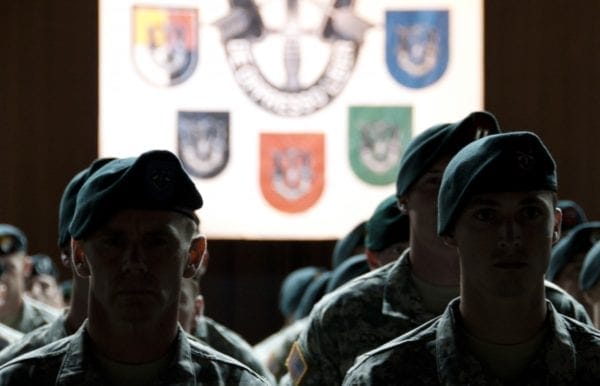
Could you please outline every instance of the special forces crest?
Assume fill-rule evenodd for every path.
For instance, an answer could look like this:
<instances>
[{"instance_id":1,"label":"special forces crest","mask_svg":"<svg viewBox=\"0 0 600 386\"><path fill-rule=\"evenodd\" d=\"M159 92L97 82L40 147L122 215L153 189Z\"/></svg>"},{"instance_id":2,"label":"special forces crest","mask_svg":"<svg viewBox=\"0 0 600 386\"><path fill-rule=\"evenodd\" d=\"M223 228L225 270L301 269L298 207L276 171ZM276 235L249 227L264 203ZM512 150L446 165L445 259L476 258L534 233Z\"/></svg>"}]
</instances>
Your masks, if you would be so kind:
<instances>
[{"instance_id":1,"label":"special forces crest","mask_svg":"<svg viewBox=\"0 0 600 386\"><path fill-rule=\"evenodd\" d=\"M304 211L311 207L319 199L324 187L324 134L261 134L260 143L260 186L266 200L274 207L284 212L295 213Z\"/></svg>"},{"instance_id":2,"label":"special forces crest","mask_svg":"<svg viewBox=\"0 0 600 386\"><path fill-rule=\"evenodd\" d=\"M394 107L390 106L374 107L362 107L356 106L349 109L349 150L350 162L353 172L362 180L373 185L385 185L393 183L396 179L401 157L405 146L411 140L412 112L411 107Z\"/></svg>"},{"instance_id":3,"label":"special forces crest","mask_svg":"<svg viewBox=\"0 0 600 386\"><path fill-rule=\"evenodd\" d=\"M448 11L387 11L386 16L386 61L389 72L400 84L412 88L422 88L432 84L441 78L447 68L449 53L449 43Z\"/></svg>"},{"instance_id":4,"label":"special forces crest","mask_svg":"<svg viewBox=\"0 0 600 386\"><path fill-rule=\"evenodd\" d=\"M197 63L198 53L197 35L198 31L198 17L196 9L186 9L143 7L135 6L133 10L133 56L135 67L143 78L154 85L169 86L180 83L187 79L194 71Z\"/></svg>"},{"instance_id":5,"label":"special forces crest","mask_svg":"<svg viewBox=\"0 0 600 386\"><path fill-rule=\"evenodd\" d=\"M228 162L229 156L229 113L225 112L178 112L178 150L179 156L189 173L198 178L208 178L216 176L224 169Z\"/></svg>"},{"instance_id":6,"label":"special forces crest","mask_svg":"<svg viewBox=\"0 0 600 386\"><path fill-rule=\"evenodd\" d=\"M230 13L217 22L230 67L239 86L256 104L277 115L284 116L305 116L321 109L327 105L343 90L353 70L365 32L371 25L353 13L353 0L336 0L333 6L320 6L319 2L296 0L278 1L272 0L262 2L259 7L254 1L230 0Z\"/></svg>"}]
</instances>

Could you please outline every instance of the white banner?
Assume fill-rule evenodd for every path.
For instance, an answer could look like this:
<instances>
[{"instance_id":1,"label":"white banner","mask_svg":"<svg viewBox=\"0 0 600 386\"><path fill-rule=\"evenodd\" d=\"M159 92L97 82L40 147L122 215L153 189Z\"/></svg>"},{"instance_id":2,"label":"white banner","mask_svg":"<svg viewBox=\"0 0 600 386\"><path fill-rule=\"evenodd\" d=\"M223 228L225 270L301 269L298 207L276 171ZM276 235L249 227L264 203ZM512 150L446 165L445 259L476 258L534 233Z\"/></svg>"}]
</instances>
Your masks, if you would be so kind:
<instances>
[{"instance_id":1,"label":"white banner","mask_svg":"<svg viewBox=\"0 0 600 386\"><path fill-rule=\"evenodd\" d=\"M99 156L131 157L152 149L166 149L178 154L197 184L206 204L199 212L204 233L210 238L329 239L341 237L359 222L368 218L379 202L394 192L399 159L409 138L437 123L458 121L472 111L483 108L483 33L481 0L411 1L360 0L354 1L266 0L262 1L186 0L137 1L127 0L100 0Z\"/></svg>"}]
</instances>

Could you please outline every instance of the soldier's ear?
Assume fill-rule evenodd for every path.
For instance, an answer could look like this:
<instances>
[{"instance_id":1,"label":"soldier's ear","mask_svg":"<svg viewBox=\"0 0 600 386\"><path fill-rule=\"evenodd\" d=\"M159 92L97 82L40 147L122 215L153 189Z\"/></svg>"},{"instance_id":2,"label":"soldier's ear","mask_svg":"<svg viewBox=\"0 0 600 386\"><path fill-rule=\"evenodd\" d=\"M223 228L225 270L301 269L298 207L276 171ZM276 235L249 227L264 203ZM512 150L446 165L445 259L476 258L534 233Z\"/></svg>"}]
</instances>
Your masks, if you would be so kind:
<instances>
[{"instance_id":1,"label":"soldier's ear","mask_svg":"<svg viewBox=\"0 0 600 386\"><path fill-rule=\"evenodd\" d=\"M90 272L89 267L84 250L83 246L83 242L80 240L71 240L72 255L73 267L77 275L81 277L86 278L90 276Z\"/></svg>"},{"instance_id":2,"label":"soldier's ear","mask_svg":"<svg viewBox=\"0 0 600 386\"><path fill-rule=\"evenodd\" d=\"M367 263L370 269L372 270L377 268L381 266L381 262L378 258L377 253L367 248L366 250L365 248L365 252L367 259Z\"/></svg>"},{"instance_id":3,"label":"soldier's ear","mask_svg":"<svg viewBox=\"0 0 600 386\"><path fill-rule=\"evenodd\" d=\"M456 241L452 232L446 234L441 236L444 243L449 246L455 247L457 246Z\"/></svg>"},{"instance_id":4,"label":"soldier's ear","mask_svg":"<svg viewBox=\"0 0 600 386\"><path fill-rule=\"evenodd\" d=\"M554 244L560 239L561 233L562 216L562 212L560 208L555 208L554 213L554 219L555 219L553 227L552 240L552 244Z\"/></svg>"},{"instance_id":5,"label":"soldier's ear","mask_svg":"<svg viewBox=\"0 0 600 386\"><path fill-rule=\"evenodd\" d=\"M192 240L188 253L188 259L184 271L183 276L186 278L190 278L194 276L200 267L205 268L204 262L207 257L206 248L207 244L206 239L202 234Z\"/></svg>"},{"instance_id":6,"label":"soldier's ear","mask_svg":"<svg viewBox=\"0 0 600 386\"><path fill-rule=\"evenodd\" d=\"M406 195L403 196L397 199L397 206L401 213L406 214L408 213L407 204L407 199Z\"/></svg>"}]
</instances>

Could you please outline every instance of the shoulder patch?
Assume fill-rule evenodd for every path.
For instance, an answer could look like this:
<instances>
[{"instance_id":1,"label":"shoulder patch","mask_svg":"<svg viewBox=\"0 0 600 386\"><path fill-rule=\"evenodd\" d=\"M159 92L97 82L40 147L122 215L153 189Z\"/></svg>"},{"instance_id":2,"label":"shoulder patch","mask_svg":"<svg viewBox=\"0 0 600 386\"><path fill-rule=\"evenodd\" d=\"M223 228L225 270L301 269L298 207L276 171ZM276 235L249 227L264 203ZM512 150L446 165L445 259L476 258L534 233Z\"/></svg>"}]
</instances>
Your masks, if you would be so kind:
<instances>
[{"instance_id":1,"label":"shoulder patch","mask_svg":"<svg viewBox=\"0 0 600 386\"><path fill-rule=\"evenodd\" d=\"M290 353L286 361L286 365L294 385L299 385L308 368L305 360L300 348L298 341L295 341L291 349Z\"/></svg>"}]
</instances>

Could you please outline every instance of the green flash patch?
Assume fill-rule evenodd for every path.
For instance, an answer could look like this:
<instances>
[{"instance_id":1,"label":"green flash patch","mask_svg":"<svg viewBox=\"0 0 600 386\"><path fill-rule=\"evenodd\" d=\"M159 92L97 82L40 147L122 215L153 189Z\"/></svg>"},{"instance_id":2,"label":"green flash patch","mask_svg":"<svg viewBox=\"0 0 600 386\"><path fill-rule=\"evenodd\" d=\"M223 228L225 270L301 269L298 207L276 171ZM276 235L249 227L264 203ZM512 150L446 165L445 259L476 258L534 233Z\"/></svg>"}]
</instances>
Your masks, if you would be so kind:
<instances>
[{"instance_id":1,"label":"green flash patch","mask_svg":"<svg viewBox=\"0 0 600 386\"><path fill-rule=\"evenodd\" d=\"M411 139L412 125L412 108L408 106L351 106L349 110L349 152L350 164L353 171L362 181L372 185L388 185L396 182L400 161L406 145Z\"/></svg>"}]
</instances>

